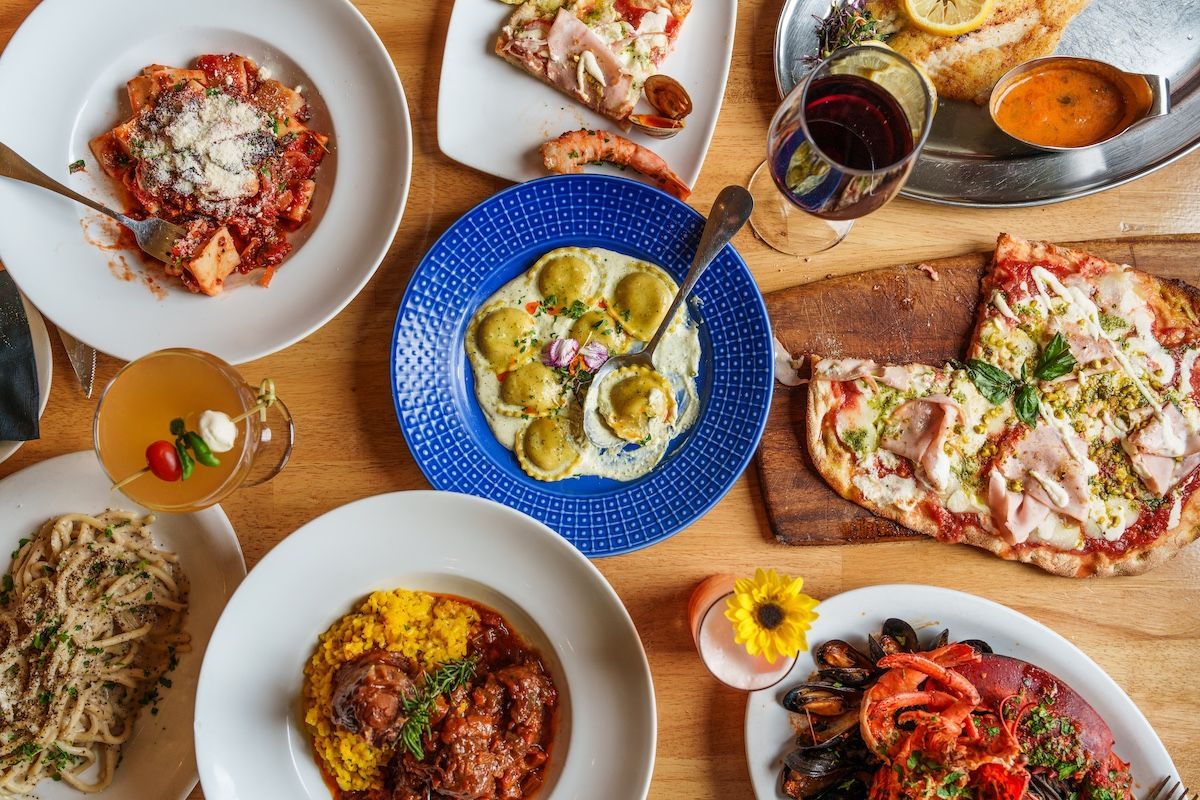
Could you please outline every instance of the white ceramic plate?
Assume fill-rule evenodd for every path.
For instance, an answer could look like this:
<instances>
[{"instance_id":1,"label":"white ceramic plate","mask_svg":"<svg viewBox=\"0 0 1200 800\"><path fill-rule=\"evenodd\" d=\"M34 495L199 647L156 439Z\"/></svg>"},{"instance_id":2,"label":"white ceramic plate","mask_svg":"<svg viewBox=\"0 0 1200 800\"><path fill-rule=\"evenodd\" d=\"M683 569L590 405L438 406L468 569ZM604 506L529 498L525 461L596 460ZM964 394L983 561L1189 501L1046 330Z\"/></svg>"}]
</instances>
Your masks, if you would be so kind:
<instances>
[{"instance_id":1,"label":"white ceramic plate","mask_svg":"<svg viewBox=\"0 0 1200 800\"><path fill-rule=\"evenodd\" d=\"M251 57L289 85L303 85L313 111L312 127L332 135L334 148L318 171L313 218L292 240L297 245L267 290L257 284L258 272L238 279L218 298L192 294L132 253L106 251L87 241L112 241L112 232L91 209L26 184L0 178L0 257L31 301L57 325L101 351L128 360L165 347L194 347L238 364L276 352L315 331L351 301L375 271L393 239L406 199L411 171L411 128L402 87L386 49L349 0L123 0L118 13L111 4L89 0L45 0L25 20L0 57L0 139L49 175L92 197L115 203L116 192L91 155L87 141L129 116L124 84L148 64L188 65L201 54L237 52ZM156 294L139 279L121 280L123 257L133 274L150 273L161 288ZM69 176L67 164L83 158L88 170Z\"/></svg>"},{"instance_id":2,"label":"white ceramic plate","mask_svg":"<svg viewBox=\"0 0 1200 800\"><path fill-rule=\"evenodd\" d=\"M992 601L949 589L918 585L881 585L845 592L822 602L817 609L819 616L807 638L813 647L835 637L865 648L867 634L877 632L886 617L904 618L921 633L923 624L935 628L928 636L949 627L952 641L975 638L987 641L996 653L1016 657L1042 667L1072 686L1102 717L1114 733L1116 753L1131 764L1135 796L1141 796L1166 775L1179 776L1155 731L1133 702L1097 664L1063 637L1027 616ZM796 738L780 700L793 685L804 681L815 668L810 653L803 653L790 673L779 685L749 695L745 724L746 754L757 800L785 800L779 788L783 757Z\"/></svg>"},{"instance_id":3,"label":"white ceramic plate","mask_svg":"<svg viewBox=\"0 0 1200 800\"><path fill-rule=\"evenodd\" d=\"M186 627L192 638L192 652L181 655L178 668L171 673L172 687L162 692L158 715L139 714L131 740L123 747L122 760L110 787L93 797L105 800L180 800L188 795L197 783L192 731L193 700L204 650L223 607L247 572L237 538L224 512L216 506L191 515L159 515L152 526L157 543L175 552L191 583L190 606ZM113 492L92 451L84 451L43 461L0 481L0 551L6 554L15 549L20 538L29 536L49 519L69 512L97 513L111 507L147 513L146 509ZM82 795L62 784L44 780L35 793L39 800L77 800Z\"/></svg>"},{"instance_id":4,"label":"white ceramic plate","mask_svg":"<svg viewBox=\"0 0 1200 800\"><path fill-rule=\"evenodd\" d=\"M52 352L50 339L43 319L27 298L21 296L30 331L36 366L39 394L38 416L40 420L48 403L52 381ZM0 462L5 461L17 451L25 442L21 441L0 441Z\"/></svg>"},{"instance_id":5,"label":"white ceramic plate","mask_svg":"<svg viewBox=\"0 0 1200 800\"><path fill-rule=\"evenodd\" d=\"M511 65L494 53L495 38L515 7L495 0L456 0L445 43L438 102L438 139L441 152L466 165L501 178L521 182L547 174L537 150L542 143L565 132L582 128L617 130L615 124ZM706 0L695 4L682 27L673 52L663 62L659 71L678 80L690 93L695 106L683 132L664 141L633 132L628 137L656 151L689 186L695 186L715 128L728 76L736 22L737 0Z\"/></svg>"},{"instance_id":6,"label":"white ceramic plate","mask_svg":"<svg viewBox=\"0 0 1200 800\"><path fill-rule=\"evenodd\" d=\"M321 633L372 591L401 587L462 595L497 609L545 657L559 691L558 729L546 782L538 799L638 800L647 794L654 761L656 736L655 698L645 654L635 629L619 598L592 564L561 537L537 521L493 501L447 492L415 491L375 496L337 509L304 526L280 543L258 564L231 601L217 627L204 662L196 704L196 754L207 800L329 800L330 794L317 767L301 718L302 671Z\"/></svg>"}]
</instances>

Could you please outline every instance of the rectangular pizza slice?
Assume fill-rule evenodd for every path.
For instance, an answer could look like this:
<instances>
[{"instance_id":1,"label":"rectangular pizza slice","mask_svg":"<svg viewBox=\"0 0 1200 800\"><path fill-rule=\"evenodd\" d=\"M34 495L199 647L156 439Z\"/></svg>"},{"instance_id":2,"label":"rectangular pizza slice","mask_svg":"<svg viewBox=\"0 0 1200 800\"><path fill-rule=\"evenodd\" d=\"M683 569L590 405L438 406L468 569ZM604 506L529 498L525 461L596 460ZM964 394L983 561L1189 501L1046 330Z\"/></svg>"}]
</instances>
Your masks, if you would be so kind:
<instances>
[{"instance_id":1,"label":"rectangular pizza slice","mask_svg":"<svg viewBox=\"0 0 1200 800\"><path fill-rule=\"evenodd\" d=\"M495 52L507 61L599 113L625 125L640 98L645 80L656 73L659 65L672 49L680 28L691 7L691 0L528 0L517 7L497 38Z\"/></svg>"},{"instance_id":2,"label":"rectangular pizza slice","mask_svg":"<svg viewBox=\"0 0 1200 800\"><path fill-rule=\"evenodd\" d=\"M1006 558L1030 562L1055 573L1073 576L1135 574L1161 563L1200 534L1200 398L1194 378L1200 347L1200 292L1184 283L1159 278L1082 253L1002 235L987 277L966 363L937 368L915 365L891 367L851 360L817 362L810 389L809 446L819 470L840 494L921 533L980 546Z\"/></svg>"}]
</instances>

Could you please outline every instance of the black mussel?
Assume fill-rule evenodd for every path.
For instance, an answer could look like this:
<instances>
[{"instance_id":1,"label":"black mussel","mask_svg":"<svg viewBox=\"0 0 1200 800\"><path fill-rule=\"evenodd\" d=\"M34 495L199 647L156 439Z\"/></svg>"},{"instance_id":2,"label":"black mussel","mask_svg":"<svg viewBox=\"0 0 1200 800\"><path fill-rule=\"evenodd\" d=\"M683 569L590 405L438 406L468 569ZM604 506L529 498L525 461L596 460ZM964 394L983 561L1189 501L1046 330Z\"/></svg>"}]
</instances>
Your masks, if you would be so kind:
<instances>
[{"instance_id":1,"label":"black mussel","mask_svg":"<svg viewBox=\"0 0 1200 800\"><path fill-rule=\"evenodd\" d=\"M868 646L870 657L873 663L877 662L888 654L879 640L873 635L868 634Z\"/></svg>"},{"instance_id":2,"label":"black mussel","mask_svg":"<svg viewBox=\"0 0 1200 800\"><path fill-rule=\"evenodd\" d=\"M992 654L993 651L989 644L985 641L977 639L968 639L962 641L962 644L966 644L970 646L978 652L982 654Z\"/></svg>"},{"instance_id":3,"label":"black mussel","mask_svg":"<svg viewBox=\"0 0 1200 800\"><path fill-rule=\"evenodd\" d=\"M818 777L810 776L785 766L782 771L780 789L785 796L799 800L807 800L822 795L841 780L844 770L836 769L827 774Z\"/></svg>"},{"instance_id":4,"label":"black mussel","mask_svg":"<svg viewBox=\"0 0 1200 800\"><path fill-rule=\"evenodd\" d=\"M812 778L819 778L824 777L837 770L844 768L842 754L835 748L816 749L812 748L803 748L793 750L786 755L784 759L785 766L801 775Z\"/></svg>"},{"instance_id":5,"label":"black mussel","mask_svg":"<svg viewBox=\"0 0 1200 800\"><path fill-rule=\"evenodd\" d=\"M902 652L913 653L921 650L919 638L913 627L903 620L896 618L889 618L882 624L880 641L886 651L891 653L884 642L890 639L900 649L894 652Z\"/></svg>"},{"instance_id":6,"label":"black mussel","mask_svg":"<svg viewBox=\"0 0 1200 800\"><path fill-rule=\"evenodd\" d=\"M853 687L863 687L872 682L878 673L877 670L857 667L850 667L846 668L838 668L822 669L818 671L818 675L825 681Z\"/></svg>"},{"instance_id":7,"label":"black mussel","mask_svg":"<svg viewBox=\"0 0 1200 800\"><path fill-rule=\"evenodd\" d=\"M850 735L858 730L860 713L857 709L851 709L836 717L804 717L804 726L798 726L797 735L795 742L797 750L822 749L855 737Z\"/></svg>"},{"instance_id":8,"label":"black mussel","mask_svg":"<svg viewBox=\"0 0 1200 800\"><path fill-rule=\"evenodd\" d=\"M887 634L882 634L877 638L869 637L869 644L872 658L877 662L887 655L910 652L900 641Z\"/></svg>"},{"instance_id":9,"label":"black mussel","mask_svg":"<svg viewBox=\"0 0 1200 800\"><path fill-rule=\"evenodd\" d=\"M833 746L820 750L799 748L785 756L781 787L786 796L799 800L861 800L867 796L867 780L875 768L872 757L858 738L848 738Z\"/></svg>"},{"instance_id":10,"label":"black mussel","mask_svg":"<svg viewBox=\"0 0 1200 800\"><path fill-rule=\"evenodd\" d=\"M943 631L937 636L928 649L931 650L942 647L948 644L949 640L949 629L943 629Z\"/></svg>"},{"instance_id":11,"label":"black mussel","mask_svg":"<svg viewBox=\"0 0 1200 800\"><path fill-rule=\"evenodd\" d=\"M809 682L797 686L788 691L782 700L783 708L795 713L805 713L823 716L837 716L858 706L863 691L854 687L839 685L835 683Z\"/></svg>"},{"instance_id":12,"label":"black mussel","mask_svg":"<svg viewBox=\"0 0 1200 800\"><path fill-rule=\"evenodd\" d=\"M814 659L819 669L841 668L853 668L870 669L874 667L873 660L845 641L835 639L825 642L817 648L814 654Z\"/></svg>"}]
</instances>

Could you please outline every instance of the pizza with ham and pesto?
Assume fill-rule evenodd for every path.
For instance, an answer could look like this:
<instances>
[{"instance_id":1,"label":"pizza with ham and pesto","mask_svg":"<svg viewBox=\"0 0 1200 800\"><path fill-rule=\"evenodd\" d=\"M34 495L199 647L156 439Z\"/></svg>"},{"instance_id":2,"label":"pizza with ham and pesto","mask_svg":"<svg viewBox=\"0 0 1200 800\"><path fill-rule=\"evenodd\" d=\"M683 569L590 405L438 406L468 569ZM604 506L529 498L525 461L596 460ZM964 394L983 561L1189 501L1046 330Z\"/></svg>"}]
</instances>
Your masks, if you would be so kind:
<instances>
[{"instance_id":1,"label":"pizza with ham and pesto","mask_svg":"<svg viewBox=\"0 0 1200 800\"><path fill-rule=\"evenodd\" d=\"M1003 235L983 284L976 324L965 361L935 366L814 357L808 407L808 446L817 469L840 495L915 531L947 541L969 543L1007 559L1029 562L1054 573L1073 577L1137 574L1161 563L1200 535L1200 501L1195 491L1200 475L1200 399L1194 378L1200 347L1200 291L1181 282L1163 279L1083 253Z\"/></svg>"},{"instance_id":2,"label":"pizza with ham and pesto","mask_svg":"<svg viewBox=\"0 0 1200 800\"><path fill-rule=\"evenodd\" d=\"M656 73L661 62L670 52L683 22L691 9L691 0L530 0L518 5L498 36L494 51L505 60L606 117L628 126L628 119L641 96L645 80Z\"/></svg>"}]
</instances>

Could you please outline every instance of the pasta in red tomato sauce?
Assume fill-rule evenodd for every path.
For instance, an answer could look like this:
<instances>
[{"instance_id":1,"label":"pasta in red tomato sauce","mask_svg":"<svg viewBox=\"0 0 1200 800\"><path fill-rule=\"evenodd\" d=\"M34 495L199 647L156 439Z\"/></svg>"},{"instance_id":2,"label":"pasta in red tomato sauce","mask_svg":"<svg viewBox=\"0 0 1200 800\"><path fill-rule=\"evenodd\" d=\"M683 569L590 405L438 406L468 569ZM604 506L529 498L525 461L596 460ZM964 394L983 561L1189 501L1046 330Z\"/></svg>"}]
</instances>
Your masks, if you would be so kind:
<instances>
[{"instance_id":1,"label":"pasta in red tomato sauce","mask_svg":"<svg viewBox=\"0 0 1200 800\"><path fill-rule=\"evenodd\" d=\"M126 84L133 113L128 120L92 140L90 147L103 170L128 191L132 217L156 216L185 227L188 234L174 246L174 262L164 265L167 273L178 278L189 290L212 296L221 293L228 275L264 269L260 282L265 286L293 248L287 236L309 221L318 168L329 149L329 137L307 127L311 111L298 86L295 90L267 77L251 58L233 54L200 56L192 69L150 65Z\"/></svg>"}]
</instances>

